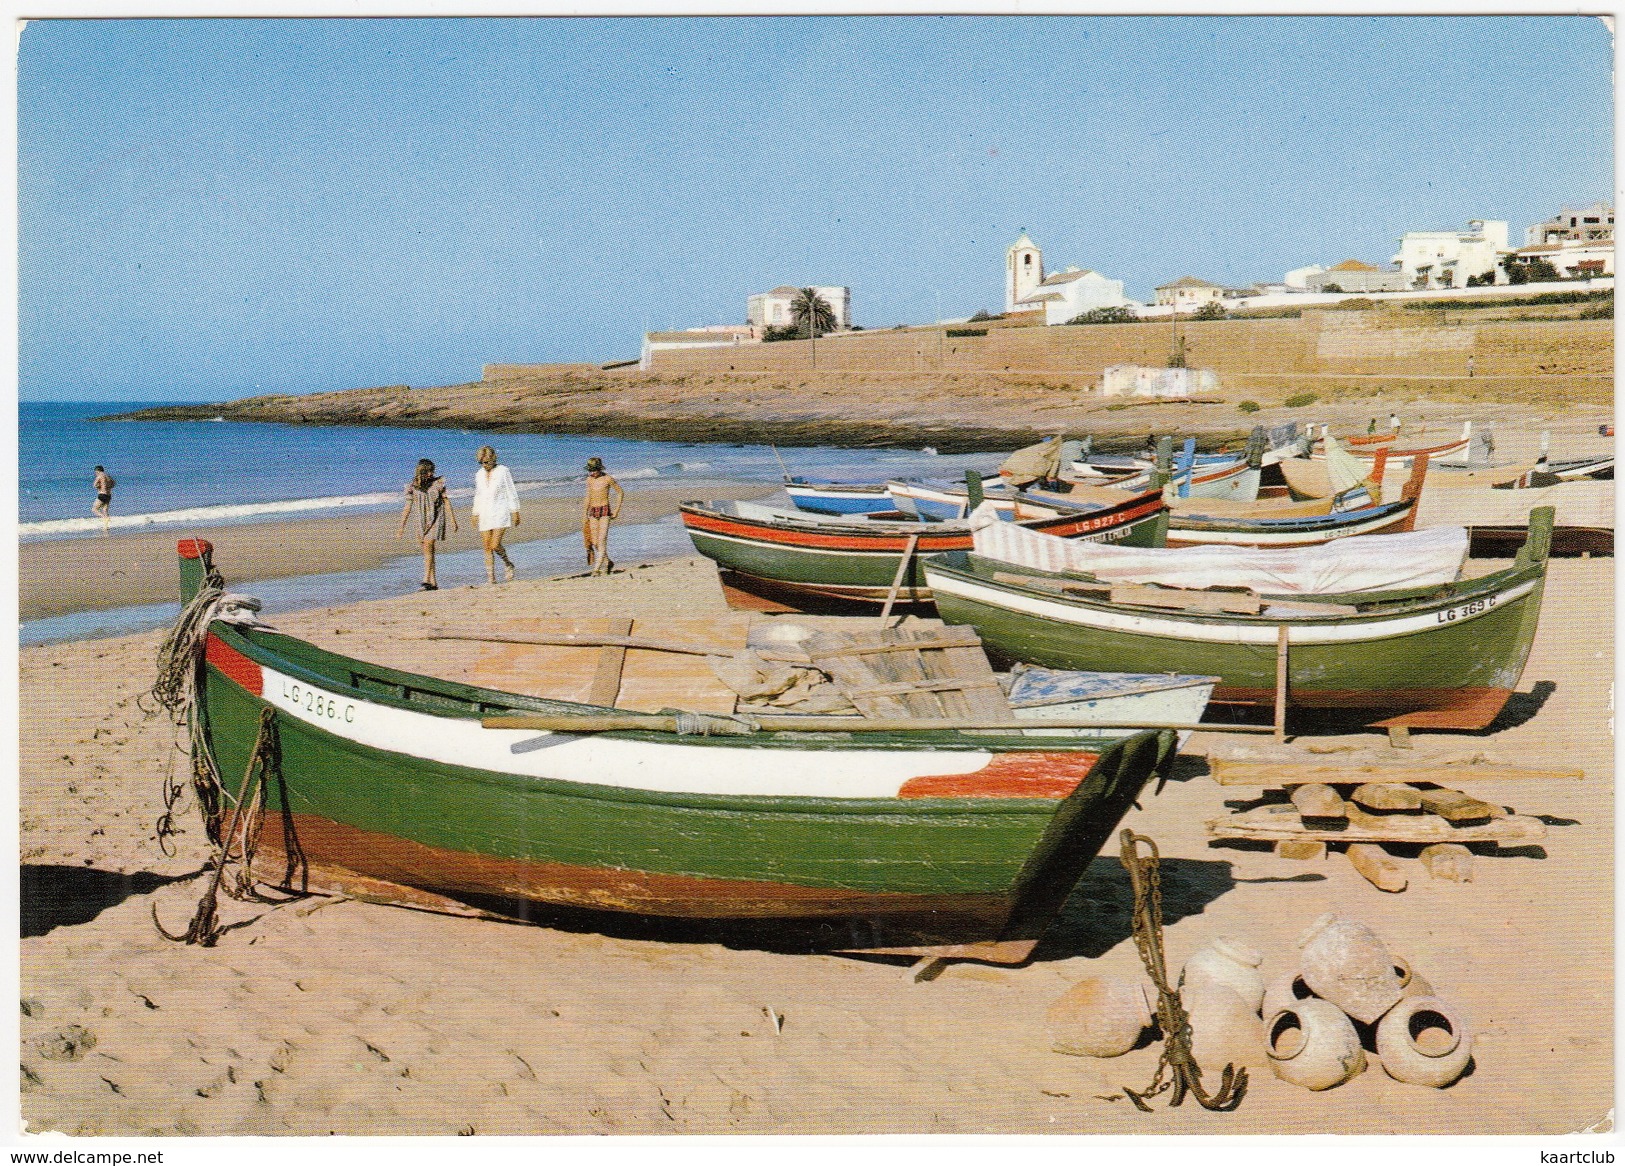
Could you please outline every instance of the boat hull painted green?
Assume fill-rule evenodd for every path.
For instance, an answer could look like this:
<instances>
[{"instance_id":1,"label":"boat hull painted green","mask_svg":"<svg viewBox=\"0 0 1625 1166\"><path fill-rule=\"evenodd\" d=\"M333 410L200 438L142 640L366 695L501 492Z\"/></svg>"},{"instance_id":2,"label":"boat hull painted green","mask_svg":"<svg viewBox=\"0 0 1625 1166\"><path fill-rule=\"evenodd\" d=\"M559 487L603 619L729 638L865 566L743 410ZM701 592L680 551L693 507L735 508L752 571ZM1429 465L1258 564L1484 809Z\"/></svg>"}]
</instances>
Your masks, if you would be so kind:
<instances>
[{"instance_id":1,"label":"boat hull painted green","mask_svg":"<svg viewBox=\"0 0 1625 1166\"><path fill-rule=\"evenodd\" d=\"M993 578L1009 566L963 553L931 559L926 568L944 621L973 625L989 648L1012 658L1051 667L1082 670L1209 673L1222 678L1212 697L1218 703L1271 704L1275 700L1278 627L1288 629L1288 702L1293 707L1373 710L1421 727L1482 728L1494 719L1518 683L1536 631L1544 585L1544 560L1451 587L1449 594L1395 601L1359 615L1256 617L1136 607ZM1047 573L1022 569L1029 578L1043 579Z\"/></svg>"},{"instance_id":2,"label":"boat hull painted green","mask_svg":"<svg viewBox=\"0 0 1625 1166\"><path fill-rule=\"evenodd\" d=\"M968 528L935 523L905 524L818 523L807 520L771 521L737 516L716 505L684 503L681 515L695 548L723 568L782 593L883 603L891 594L904 554L909 552L910 532L917 538L897 593L898 602L927 602L931 599L920 562L930 555L970 547L972 537ZM1097 513L1041 519L1030 525L1059 537L1097 539L1130 546L1161 546L1166 531L1167 511L1158 497L1125 495L1125 503Z\"/></svg>"},{"instance_id":3,"label":"boat hull painted green","mask_svg":"<svg viewBox=\"0 0 1625 1166\"><path fill-rule=\"evenodd\" d=\"M1143 733L1125 740L1027 738L1013 733L805 734L763 732L749 737L711 737L642 732L571 734L483 728L481 718L512 713L606 711L462 685L355 661L275 633L213 624L201 697L208 738L224 775L244 773L267 709L273 712L278 746L255 867L261 877L290 888L383 884L465 900L490 898L672 918L829 921L830 942L840 946L935 945L992 945L983 958L1022 959L1142 788L1172 757L1172 733Z\"/></svg>"}]
</instances>

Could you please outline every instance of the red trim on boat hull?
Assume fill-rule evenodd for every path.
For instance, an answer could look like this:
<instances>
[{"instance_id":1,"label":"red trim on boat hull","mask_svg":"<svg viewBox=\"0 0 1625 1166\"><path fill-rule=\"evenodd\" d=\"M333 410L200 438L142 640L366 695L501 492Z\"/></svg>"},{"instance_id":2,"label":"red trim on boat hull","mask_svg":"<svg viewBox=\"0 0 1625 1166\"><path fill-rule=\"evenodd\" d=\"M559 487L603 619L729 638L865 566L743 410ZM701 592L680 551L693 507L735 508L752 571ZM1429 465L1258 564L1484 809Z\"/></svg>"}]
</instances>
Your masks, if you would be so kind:
<instances>
[{"instance_id":1,"label":"red trim on boat hull","mask_svg":"<svg viewBox=\"0 0 1625 1166\"><path fill-rule=\"evenodd\" d=\"M436 895L473 895L574 908L680 919L832 919L878 921L898 930L878 942L952 942L997 938L1013 906L1013 896L965 894L902 894L665 874L496 857L444 849L303 814L268 814L256 855L255 877L286 890L303 890L381 882L405 889L396 899L413 899L412 887ZM283 839L292 835L300 861L289 864Z\"/></svg>"},{"instance_id":2,"label":"red trim on boat hull","mask_svg":"<svg viewBox=\"0 0 1625 1166\"><path fill-rule=\"evenodd\" d=\"M1409 710L1374 723L1381 726L1474 730L1485 728L1498 716L1513 692L1510 688L1488 687L1466 687L1447 689L1399 689L1377 693L1369 691L1307 690L1292 689L1288 695L1289 709L1402 709ZM1275 697L1274 690L1221 685L1213 692L1212 703L1273 706Z\"/></svg>"},{"instance_id":3,"label":"red trim on boat hull","mask_svg":"<svg viewBox=\"0 0 1625 1166\"><path fill-rule=\"evenodd\" d=\"M1078 752L1046 754L998 754L981 770L966 774L921 776L905 782L897 795L902 798L939 797L1001 797L1061 799L1071 794L1092 769L1099 754Z\"/></svg>"},{"instance_id":4,"label":"red trim on boat hull","mask_svg":"<svg viewBox=\"0 0 1625 1166\"><path fill-rule=\"evenodd\" d=\"M213 666L223 675L256 696L263 696L263 675L261 667L211 633L206 639L205 656L207 663Z\"/></svg>"}]
</instances>

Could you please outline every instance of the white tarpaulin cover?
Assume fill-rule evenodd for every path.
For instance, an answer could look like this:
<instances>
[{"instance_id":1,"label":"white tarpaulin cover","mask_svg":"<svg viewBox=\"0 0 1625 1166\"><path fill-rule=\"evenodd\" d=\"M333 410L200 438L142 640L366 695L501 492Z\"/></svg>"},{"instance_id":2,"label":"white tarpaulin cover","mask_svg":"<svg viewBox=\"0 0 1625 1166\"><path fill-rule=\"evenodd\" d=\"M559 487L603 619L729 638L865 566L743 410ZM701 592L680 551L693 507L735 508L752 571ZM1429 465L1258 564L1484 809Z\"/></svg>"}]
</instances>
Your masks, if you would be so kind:
<instances>
[{"instance_id":1,"label":"white tarpaulin cover","mask_svg":"<svg viewBox=\"0 0 1625 1166\"><path fill-rule=\"evenodd\" d=\"M1416 532L1342 539L1318 546L1294 548L1234 548L1213 546L1184 549L1131 548L1104 543L1060 538L997 520L990 510L979 509L972 517L975 554L1012 564L1046 571L1086 573L1107 582L1152 583L1178 588L1241 587L1269 595L1309 594L1322 595L1431 586L1456 581L1468 552L1468 531L1461 527L1441 527Z\"/></svg>"}]
</instances>

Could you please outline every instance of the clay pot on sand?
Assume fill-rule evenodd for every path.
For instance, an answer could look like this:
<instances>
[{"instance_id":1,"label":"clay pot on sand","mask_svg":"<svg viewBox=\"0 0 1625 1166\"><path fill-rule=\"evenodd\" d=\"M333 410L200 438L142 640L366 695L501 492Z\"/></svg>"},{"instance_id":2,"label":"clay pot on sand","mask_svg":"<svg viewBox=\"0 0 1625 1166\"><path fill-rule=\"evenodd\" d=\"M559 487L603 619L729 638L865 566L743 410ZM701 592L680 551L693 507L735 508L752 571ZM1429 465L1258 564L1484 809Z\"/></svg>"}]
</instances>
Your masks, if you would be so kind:
<instances>
[{"instance_id":1,"label":"clay pot on sand","mask_svg":"<svg viewBox=\"0 0 1625 1166\"><path fill-rule=\"evenodd\" d=\"M1267 1020L1282 1010L1291 1007L1304 1000L1314 998L1314 994L1303 979L1301 973L1294 971L1271 982L1266 989L1261 1006L1262 1016Z\"/></svg>"},{"instance_id":2,"label":"clay pot on sand","mask_svg":"<svg viewBox=\"0 0 1625 1166\"><path fill-rule=\"evenodd\" d=\"M1265 984L1259 968L1264 957L1244 942L1230 937L1219 937L1200 949L1185 963L1180 980L1181 985L1207 980L1230 986L1256 1015L1264 996Z\"/></svg>"},{"instance_id":3,"label":"clay pot on sand","mask_svg":"<svg viewBox=\"0 0 1625 1166\"><path fill-rule=\"evenodd\" d=\"M1109 976L1095 976L1078 981L1049 1007L1046 1017L1053 1050L1063 1053L1099 1057L1114 1057L1127 1052L1135 1046L1153 1018L1147 985L1142 981Z\"/></svg>"},{"instance_id":4,"label":"clay pot on sand","mask_svg":"<svg viewBox=\"0 0 1625 1166\"><path fill-rule=\"evenodd\" d=\"M1472 1039L1461 1017L1445 1002L1434 996L1405 997L1383 1017L1376 1030L1377 1048L1385 1073L1399 1081L1440 1088L1450 1085L1464 1073L1472 1057Z\"/></svg>"},{"instance_id":5,"label":"clay pot on sand","mask_svg":"<svg viewBox=\"0 0 1625 1166\"><path fill-rule=\"evenodd\" d=\"M1351 1017L1366 1024L1374 1023L1400 999L1411 976L1408 964L1391 955L1380 939L1365 925L1329 913L1318 918L1300 938L1300 975L1314 994L1340 1008Z\"/></svg>"},{"instance_id":6,"label":"clay pot on sand","mask_svg":"<svg viewBox=\"0 0 1625 1166\"><path fill-rule=\"evenodd\" d=\"M1363 1071L1366 1065L1366 1057L1353 1023L1338 1007L1324 1000L1311 998L1299 1002L1279 1012L1267 1021L1266 1048L1272 1070L1283 1080L1317 1091L1335 1087Z\"/></svg>"},{"instance_id":7,"label":"clay pot on sand","mask_svg":"<svg viewBox=\"0 0 1625 1166\"><path fill-rule=\"evenodd\" d=\"M1266 1060L1263 1025L1252 1004L1227 985L1213 980L1199 977L1182 985L1180 995L1190 1023L1192 1054L1208 1082L1215 1087L1225 1065L1261 1067Z\"/></svg>"}]
</instances>

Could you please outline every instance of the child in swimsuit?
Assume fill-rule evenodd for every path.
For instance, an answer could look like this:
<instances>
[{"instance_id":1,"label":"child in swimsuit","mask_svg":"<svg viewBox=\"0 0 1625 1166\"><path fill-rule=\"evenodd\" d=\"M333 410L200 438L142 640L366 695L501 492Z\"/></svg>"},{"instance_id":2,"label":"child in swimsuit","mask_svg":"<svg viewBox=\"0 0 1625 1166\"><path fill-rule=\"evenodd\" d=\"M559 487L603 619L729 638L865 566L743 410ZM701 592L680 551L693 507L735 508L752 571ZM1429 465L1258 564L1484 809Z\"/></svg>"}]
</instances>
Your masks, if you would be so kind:
<instances>
[{"instance_id":1,"label":"child in swimsuit","mask_svg":"<svg viewBox=\"0 0 1625 1166\"><path fill-rule=\"evenodd\" d=\"M607 553L608 524L617 517L624 500L624 492L616 480L606 472L601 459L595 456L586 463L587 476L584 500L583 531L588 564L596 575L609 573L613 565ZM616 497L612 506L610 501L612 490Z\"/></svg>"}]
</instances>

